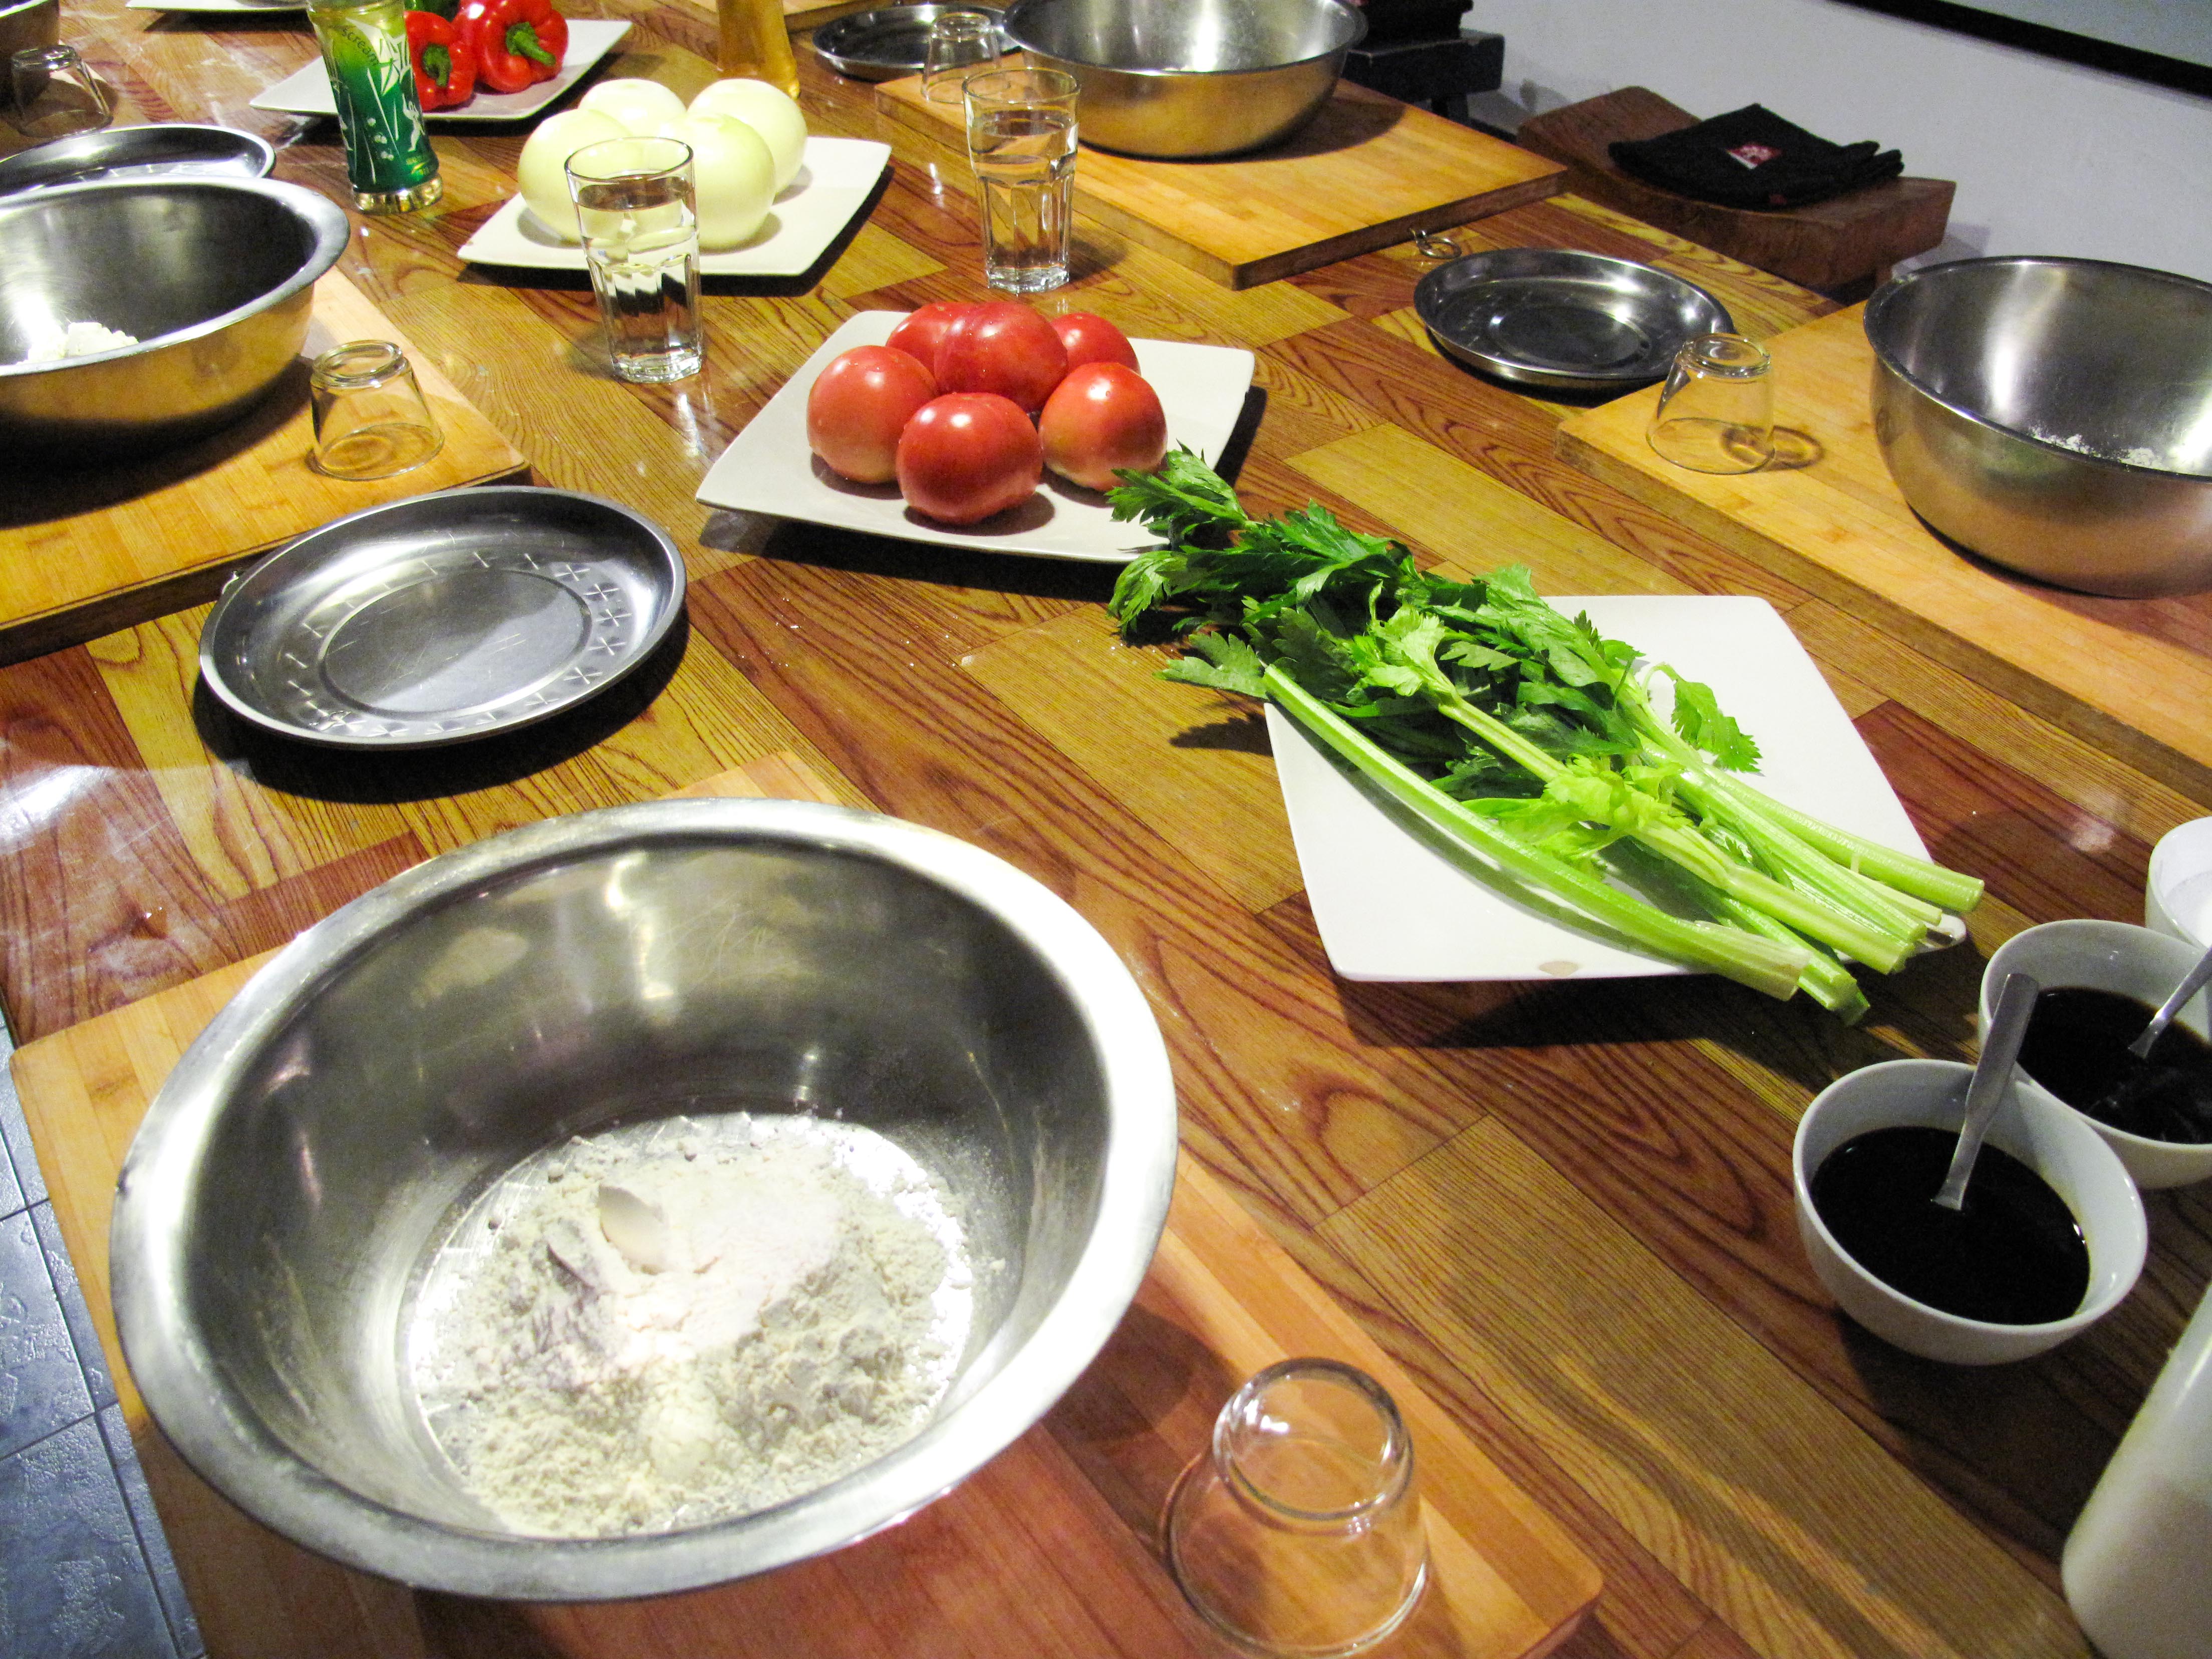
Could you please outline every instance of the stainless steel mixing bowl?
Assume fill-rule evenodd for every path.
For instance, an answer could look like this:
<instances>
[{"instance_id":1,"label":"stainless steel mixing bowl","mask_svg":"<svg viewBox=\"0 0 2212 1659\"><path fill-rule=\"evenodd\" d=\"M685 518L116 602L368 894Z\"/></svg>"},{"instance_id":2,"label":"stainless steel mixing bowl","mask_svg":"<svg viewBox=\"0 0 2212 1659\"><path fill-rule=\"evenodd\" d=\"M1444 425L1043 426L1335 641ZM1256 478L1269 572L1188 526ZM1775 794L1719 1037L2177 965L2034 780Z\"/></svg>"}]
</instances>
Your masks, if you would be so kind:
<instances>
[{"instance_id":1,"label":"stainless steel mixing bowl","mask_svg":"<svg viewBox=\"0 0 2212 1659\"><path fill-rule=\"evenodd\" d=\"M182 442L244 416L294 361L307 335L314 282L337 261L350 233L345 211L315 192L268 179L165 178L95 182L18 193L0 204L0 447L39 450L68 459L99 455L138 456ZM39 364L25 362L41 334L74 321L92 321L136 337L141 343L105 353Z\"/></svg>"},{"instance_id":2,"label":"stainless steel mixing bowl","mask_svg":"<svg viewBox=\"0 0 2212 1659\"><path fill-rule=\"evenodd\" d=\"M1147 1003L1110 947L1065 902L996 857L934 830L867 813L787 801L683 800L610 809L521 828L431 860L334 913L264 968L191 1048L153 1103L123 1165L111 1234L114 1311L131 1372L155 1419L196 1469L245 1510L309 1548L392 1579L473 1595L538 1601L634 1597L720 1583L842 1546L898 1519L955 1486L1028 1428L1089 1363L1126 1310L1155 1249L1173 1182L1177 1124L1168 1061ZM471 1200L531 1152L610 1123L734 1109L812 1112L867 1126L902 1146L950 1192L979 1269L974 1332L945 1403L917 1438L830 1486L764 1512L685 1531L592 1540L518 1536L468 1494L431 1440L409 1377L404 1337L423 1267Z\"/></svg>"},{"instance_id":3,"label":"stainless steel mixing bowl","mask_svg":"<svg viewBox=\"0 0 2212 1659\"><path fill-rule=\"evenodd\" d=\"M2142 596L2212 590L2212 284L2143 268L2076 258L2008 257L1963 261L1922 269L1893 280L1869 301L1864 325L1876 360L1871 391L1875 431L1884 458L1906 502L1936 531L1984 558L2051 583L2100 595Z\"/></svg>"},{"instance_id":4,"label":"stainless steel mixing bowl","mask_svg":"<svg viewBox=\"0 0 2212 1659\"><path fill-rule=\"evenodd\" d=\"M1285 142L1322 108L1336 87L1346 52L1363 40L1367 27L1362 12L1337 0L1018 0L1006 10L1002 31L1037 63L1069 71L1080 83L1077 125L1081 140L1097 147L1148 158L1199 159L1242 153Z\"/></svg>"}]
</instances>

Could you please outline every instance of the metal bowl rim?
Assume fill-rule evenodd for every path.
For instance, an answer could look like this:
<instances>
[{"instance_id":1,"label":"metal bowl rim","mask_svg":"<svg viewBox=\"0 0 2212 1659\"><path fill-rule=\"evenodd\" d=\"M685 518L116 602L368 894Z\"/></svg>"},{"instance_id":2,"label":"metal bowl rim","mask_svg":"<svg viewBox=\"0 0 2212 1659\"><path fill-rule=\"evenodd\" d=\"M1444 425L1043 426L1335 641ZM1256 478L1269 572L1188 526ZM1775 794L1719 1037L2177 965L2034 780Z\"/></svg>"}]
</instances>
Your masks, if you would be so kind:
<instances>
[{"instance_id":1,"label":"metal bowl rim","mask_svg":"<svg viewBox=\"0 0 2212 1659\"><path fill-rule=\"evenodd\" d=\"M1054 0L1016 0L1006 10L1000 33L1018 48L1057 63L1119 75L1148 78L1226 79L1269 75L1318 64L1357 47L1364 38L1369 27L1363 10L1341 0L1316 0L1348 18L1353 32L1340 44L1300 59L1237 69L1187 69L1123 65L1078 58L1034 43L1017 33L1017 20L1024 11L1051 5Z\"/></svg>"},{"instance_id":2,"label":"metal bowl rim","mask_svg":"<svg viewBox=\"0 0 2212 1659\"><path fill-rule=\"evenodd\" d=\"M831 1551L902 1519L958 1485L1035 1424L1094 1358L1133 1301L1164 1228L1178 1149L1174 1082L1157 1022L1126 965L1085 919L1041 883L985 849L924 826L859 810L787 799L672 799L598 810L520 827L435 857L361 896L304 932L254 975L187 1049L146 1112L119 1173L110 1233L112 1302L126 1358L151 1412L193 1468L249 1511L327 1557L417 1586L508 1599L568 1601L628 1598L702 1588ZM1020 938L1060 981L1091 1036L1112 1129L1099 1175L1097 1220L1054 1306L993 1378L915 1438L833 1485L768 1510L684 1531L618 1539L573 1540L486 1534L422 1521L343 1488L297 1457L240 1408L222 1370L187 1328L178 1298L157 1295L184 1235L185 1195L197 1186L220 1096L256 1052L335 974L405 917L548 865L642 842L779 842L868 858L902 868L977 904ZM891 1474L891 1503L852 1504L861 1482Z\"/></svg>"},{"instance_id":3,"label":"metal bowl rim","mask_svg":"<svg viewBox=\"0 0 2212 1659\"><path fill-rule=\"evenodd\" d=\"M2114 261L2059 255L1999 255L1958 260L1924 266L1893 276L1868 302L1862 320L1864 335L1881 368L1934 404L1976 427L2011 438L2056 457L2063 457L2154 479L2211 483L2207 475L2143 465L2060 444L1995 419L1941 394L1900 362L1878 327L1911 288L1949 270L2002 266L2100 270L2153 278L2163 283L2200 291L2212 302L2212 283L2180 274Z\"/></svg>"},{"instance_id":4,"label":"metal bowl rim","mask_svg":"<svg viewBox=\"0 0 2212 1659\"><path fill-rule=\"evenodd\" d=\"M586 493L534 485L501 484L455 487L371 505L304 532L231 579L204 622L199 636L198 666L202 680L230 712L270 733L324 747L394 753L454 744L501 735L567 713L616 685L647 660L661 645L684 611L687 587L687 568L679 548L664 528L626 504ZM660 555L669 575L659 617L621 672L586 689L574 698L517 720L437 739L399 741L351 738L304 728L273 716L228 683L215 654L229 611L257 597L254 583L282 575L282 562L310 557L334 541L343 547L352 527L425 501L449 499L471 505L518 498L527 502L556 499L586 503L643 530Z\"/></svg>"},{"instance_id":5,"label":"metal bowl rim","mask_svg":"<svg viewBox=\"0 0 2212 1659\"><path fill-rule=\"evenodd\" d=\"M60 184L41 185L36 181L15 186L8 182L11 169L21 171L17 166L49 150L74 146L98 152L103 143L121 135L147 132L220 135L232 142L234 154L256 157L258 165L253 178L265 178L275 167L275 147L258 135L216 123L193 122L149 122L100 129L91 132L67 135L0 158L0 198L31 189L50 190L67 187ZM199 177L188 170L173 173L136 179L131 182L163 182L168 179ZM246 175L218 173L215 177L239 179ZM106 182L97 176L71 182Z\"/></svg>"},{"instance_id":6,"label":"metal bowl rim","mask_svg":"<svg viewBox=\"0 0 2212 1659\"><path fill-rule=\"evenodd\" d=\"M314 232L314 247L298 270L280 283L244 304L203 321L114 350L65 358L56 362L0 364L0 379L24 377L118 361L204 338L283 303L320 279L341 258L351 234L351 222L343 209L313 191L275 179L175 175L153 179L100 179L0 197L0 221L12 212L33 210L56 202L113 192L174 191L243 192L264 197L289 209Z\"/></svg>"}]
</instances>

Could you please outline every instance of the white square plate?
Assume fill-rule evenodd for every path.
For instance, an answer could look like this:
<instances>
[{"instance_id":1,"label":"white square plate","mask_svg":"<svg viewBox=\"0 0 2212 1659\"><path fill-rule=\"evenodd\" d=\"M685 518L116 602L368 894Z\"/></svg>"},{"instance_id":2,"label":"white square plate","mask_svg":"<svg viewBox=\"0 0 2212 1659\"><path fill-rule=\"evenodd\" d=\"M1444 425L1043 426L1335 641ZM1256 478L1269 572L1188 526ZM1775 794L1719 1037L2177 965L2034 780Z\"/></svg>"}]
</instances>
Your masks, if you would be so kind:
<instances>
[{"instance_id":1,"label":"white square plate","mask_svg":"<svg viewBox=\"0 0 2212 1659\"><path fill-rule=\"evenodd\" d=\"M700 269L708 275L795 276L805 272L864 206L889 161L890 146L876 141L809 137L799 171L777 199L761 230L750 242L737 249L702 252ZM463 259L479 264L582 272L586 268L580 242L562 240L539 222L517 195L485 222L459 251Z\"/></svg>"},{"instance_id":2,"label":"white square plate","mask_svg":"<svg viewBox=\"0 0 2212 1659\"><path fill-rule=\"evenodd\" d=\"M492 123L523 119L538 113L570 90L629 31L629 21L570 19L568 42L557 75L510 94L479 91L466 105L425 112L428 123ZM309 115L336 116L336 105L325 67L319 57L291 76L269 88L252 100L252 107ZM244 5L235 10L265 10L265 6Z\"/></svg>"},{"instance_id":3,"label":"white square plate","mask_svg":"<svg viewBox=\"0 0 2212 1659\"><path fill-rule=\"evenodd\" d=\"M1689 971L1561 926L1467 874L1391 818L1340 771L1330 757L1272 705L1266 714L1291 831L1319 933L1334 971L1352 981L1475 981L1654 975ZM1765 600L1752 597L1607 596L1552 599L1569 617L1585 611L1601 631L1711 687L1718 701L1761 745L1762 767L1744 780L1784 802L1890 847L1922 855L1925 848L1873 756L1789 626Z\"/></svg>"},{"instance_id":4,"label":"white square plate","mask_svg":"<svg viewBox=\"0 0 2212 1659\"><path fill-rule=\"evenodd\" d=\"M813 458L805 441L805 404L812 382L830 361L851 347L884 343L905 313L872 310L851 318L823 344L734 439L702 480L697 498L715 507L795 519L886 537L985 550L1118 563L1158 541L1139 523L1115 523L1103 496L1067 483L1048 472L1030 502L970 527L940 526L908 511L895 485L860 486L839 478ZM1140 339L1133 341L1141 372L1158 393L1166 416L1170 446L1185 443L1217 465L1239 418L1254 371L1253 353L1237 349Z\"/></svg>"}]
</instances>

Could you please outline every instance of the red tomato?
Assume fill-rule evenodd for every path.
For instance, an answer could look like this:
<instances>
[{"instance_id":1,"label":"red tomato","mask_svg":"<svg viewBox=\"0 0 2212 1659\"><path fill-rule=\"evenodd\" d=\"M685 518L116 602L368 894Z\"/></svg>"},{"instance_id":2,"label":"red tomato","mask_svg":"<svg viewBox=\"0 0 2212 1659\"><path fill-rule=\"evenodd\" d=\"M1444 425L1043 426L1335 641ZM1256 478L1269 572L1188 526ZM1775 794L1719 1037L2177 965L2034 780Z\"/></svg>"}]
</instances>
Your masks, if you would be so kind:
<instances>
[{"instance_id":1,"label":"red tomato","mask_svg":"<svg viewBox=\"0 0 2212 1659\"><path fill-rule=\"evenodd\" d=\"M1131 342L1115 324L1091 313L1073 313L1053 318L1050 323L1065 349L1070 370L1093 362L1115 362L1135 371L1140 368Z\"/></svg>"},{"instance_id":2,"label":"red tomato","mask_svg":"<svg viewBox=\"0 0 2212 1659\"><path fill-rule=\"evenodd\" d=\"M912 355L935 375L937 351L945 331L959 319L975 307L970 302L930 301L920 307L893 329L886 344Z\"/></svg>"},{"instance_id":3,"label":"red tomato","mask_svg":"<svg viewBox=\"0 0 2212 1659\"><path fill-rule=\"evenodd\" d=\"M808 392L806 418L808 446L833 471L856 483L890 483L896 475L896 453L901 432L911 417L937 394L931 373L907 353L884 346L860 346L841 354L824 368Z\"/></svg>"},{"instance_id":4,"label":"red tomato","mask_svg":"<svg viewBox=\"0 0 2212 1659\"><path fill-rule=\"evenodd\" d=\"M1148 382L1133 370L1114 362L1092 362L1072 370L1046 403L1038 422L1044 462L1059 474L1079 484L1102 491L1115 487L1117 469L1148 472L1158 468L1167 449L1167 426L1160 402Z\"/></svg>"},{"instance_id":5,"label":"red tomato","mask_svg":"<svg viewBox=\"0 0 2212 1659\"><path fill-rule=\"evenodd\" d=\"M1012 301L979 303L949 329L939 343L936 369L940 386L948 392L993 392L1010 398L1025 411L1035 414L1067 372L1066 354L1051 325L1031 307Z\"/></svg>"},{"instance_id":6,"label":"red tomato","mask_svg":"<svg viewBox=\"0 0 2212 1659\"><path fill-rule=\"evenodd\" d=\"M1008 398L993 393L947 393L924 405L906 425L896 447L896 477L908 505L926 516L957 526L973 523L1028 500L1042 476L1039 438L1028 416Z\"/></svg>"}]
</instances>

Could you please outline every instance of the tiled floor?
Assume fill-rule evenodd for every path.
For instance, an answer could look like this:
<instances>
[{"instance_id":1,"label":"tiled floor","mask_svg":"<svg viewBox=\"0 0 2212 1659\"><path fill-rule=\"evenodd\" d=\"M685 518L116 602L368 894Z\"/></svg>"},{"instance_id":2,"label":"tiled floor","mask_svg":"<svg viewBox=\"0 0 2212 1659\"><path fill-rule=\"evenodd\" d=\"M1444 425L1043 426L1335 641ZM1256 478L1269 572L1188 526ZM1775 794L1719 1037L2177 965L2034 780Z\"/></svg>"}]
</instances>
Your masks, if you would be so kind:
<instances>
[{"instance_id":1,"label":"tiled floor","mask_svg":"<svg viewBox=\"0 0 2212 1659\"><path fill-rule=\"evenodd\" d=\"M12 1045L0 1028L0 1659L196 1659L205 1652L128 1438L99 1342L54 1220L4 1060Z\"/></svg>"}]
</instances>

